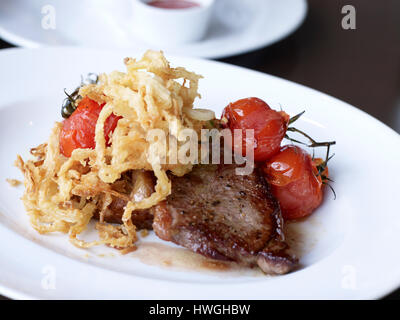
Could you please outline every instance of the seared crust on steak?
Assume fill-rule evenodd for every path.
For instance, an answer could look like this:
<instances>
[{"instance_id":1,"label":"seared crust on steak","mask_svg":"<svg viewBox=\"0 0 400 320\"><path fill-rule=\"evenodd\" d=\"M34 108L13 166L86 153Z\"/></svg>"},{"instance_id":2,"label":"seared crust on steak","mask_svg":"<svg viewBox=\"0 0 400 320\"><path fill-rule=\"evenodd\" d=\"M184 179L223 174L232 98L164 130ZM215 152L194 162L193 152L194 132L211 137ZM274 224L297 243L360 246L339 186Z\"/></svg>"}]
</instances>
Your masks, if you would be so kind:
<instances>
[{"instance_id":1,"label":"seared crust on steak","mask_svg":"<svg viewBox=\"0 0 400 320\"><path fill-rule=\"evenodd\" d=\"M268 185L262 176L256 170L250 175L236 175L236 165L198 165L188 174L182 177L171 176L172 184L172 191L170 196L164 201L151 209L154 214L153 229L161 239L173 242L208 257L221 260L234 261L247 266L259 266L266 274L284 274L296 267L297 259L286 252L288 246L284 241L282 226L282 219L279 205L269 191Z\"/></svg>"}]
</instances>

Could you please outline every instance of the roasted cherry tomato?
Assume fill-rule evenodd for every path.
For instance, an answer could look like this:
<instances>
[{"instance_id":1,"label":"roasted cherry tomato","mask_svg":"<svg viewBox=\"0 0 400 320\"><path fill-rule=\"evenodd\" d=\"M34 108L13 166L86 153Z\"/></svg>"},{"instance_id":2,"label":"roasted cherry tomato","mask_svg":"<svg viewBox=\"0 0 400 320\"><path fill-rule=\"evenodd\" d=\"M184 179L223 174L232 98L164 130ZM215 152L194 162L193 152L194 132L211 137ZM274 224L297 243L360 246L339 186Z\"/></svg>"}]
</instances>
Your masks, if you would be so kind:
<instances>
[{"instance_id":1,"label":"roasted cherry tomato","mask_svg":"<svg viewBox=\"0 0 400 320\"><path fill-rule=\"evenodd\" d=\"M256 98L245 98L229 104L223 111L223 116L227 121L226 126L232 130L237 129L243 130L242 135L242 145L233 145L234 151L245 156L246 148L246 134L245 129L254 129L254 140L247 142L254 147L254 161L264 161L278 152L279 152L281 142L285 135L290 117L284 111L278 112L271 109L263 100Z\"/></svg>"},{"instance_id":2,"label":"roasted cherry tomato","mask_svg":"<svg viewBox=\"0 0 400 320\"><path fill-rule=\"evenodd\" d=\"M292 145L282 147L279 153L269 159L265 164L263 168L266 178L270 184L272 192L279 202L284 219L298 219L309 215L321 204L323 197L323 185L321 176L329 177L327 167L322 174L318 174L317 166L323 162L322 158L313 160L310 155L300 147Z\"/></svg>"},{"instance_id":3,"label":"roasted cherry tomato","mask_svg":"<svg viewBox=\"0 0 400 320\"><path fill-rule=\"evenodd\" d=\"M101 105L87 97L85 97L80 102L77 108L68 119L64 119L62 129L60 135L60 151L64 156L69 157L71 156L73 150L80 148L95 148L95 129L97 120L101 111L105 104ZM110 135L115 130L118 121L121 117L111 114L107 119L104 126L104 131L106 143L109 144Z\"/></svg>"}]
</instances>

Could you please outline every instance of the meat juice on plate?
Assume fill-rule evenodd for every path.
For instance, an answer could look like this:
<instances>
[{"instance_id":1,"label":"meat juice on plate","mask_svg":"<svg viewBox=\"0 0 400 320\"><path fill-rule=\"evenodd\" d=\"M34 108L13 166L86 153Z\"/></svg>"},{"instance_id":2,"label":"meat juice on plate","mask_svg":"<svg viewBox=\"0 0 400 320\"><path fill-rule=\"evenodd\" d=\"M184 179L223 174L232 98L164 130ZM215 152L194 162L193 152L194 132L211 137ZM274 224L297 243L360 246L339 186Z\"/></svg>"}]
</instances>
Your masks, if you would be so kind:
<instances>
[{"instance_id":1,"label":"meat juice on plate","mask_svg":"<svg viewBox=\"0 0 400 320\"><path fill-rule=\"evenodd\" d=\"M168 9L186 9L201 6L197 3L192 1L186 0L155 0L147 3L147 5L148 5L159 8Z\"/></svg>"}]
</instances>

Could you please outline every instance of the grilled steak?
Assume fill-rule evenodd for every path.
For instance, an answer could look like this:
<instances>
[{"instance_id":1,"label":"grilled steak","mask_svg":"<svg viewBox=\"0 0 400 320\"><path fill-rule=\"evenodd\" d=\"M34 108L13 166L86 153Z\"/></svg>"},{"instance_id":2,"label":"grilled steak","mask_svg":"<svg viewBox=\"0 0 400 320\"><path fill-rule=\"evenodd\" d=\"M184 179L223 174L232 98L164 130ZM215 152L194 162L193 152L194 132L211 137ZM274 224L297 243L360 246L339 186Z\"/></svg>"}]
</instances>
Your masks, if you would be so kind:
<instances>
[{"instance_id":1,"label":"grilled steak","mask_svg":"<svg viewBox=\"0 0 400 320\"><path fill-rule=\"evenodd\" d=\"M221 260L234 261L247 266L259 266L266 274L285 274L295 267L298 260L285 252L287 248L282 229L282 220L279 205L268 190L268 186L263 177L256 170L250 175L240 176L235 173L236 165L197 165L192 172L182 177L171 176L172 184L172 191L170 196L164 201L151 209L154 214L153 230L161 239L173 242L208 257Z\"/></svg>"},{"instance_id":2,"label":"grilled steak","mask_svg":"<svg viewBox=\"0 0 400 320\"><path fill-rule=\"evenodd\" d=\"M105 222L122 224L122 218L124 211L124 209L127 203L125 200L114 197L112 202L105 212L104 217ZM146 210L136 210L132 212L132 223L136 226L138 230L144 229L151 230L153 221L153 216L148 209Z\"/></svg>"},{"instance_id":3,"label":"grilled steak","mask_svg":"<svg viewBox=\"0 0 400 320\"><path fill-rule=\"evenodd\" d=\"M150 196L154 192L155 178L152 172L141 170L124 173L121 179L114 183L114 189L130 197L134 198L137 202ZM122 217L127 201L124 199L118 198L113 196L113 200L104 213L104 221L111 223L122 223ZM137 210L132 212L132 223L139 229L145 229L152 230L153 216L148 209L146 210ZM94 217L99 218L97 213Z\"/></svg>"}]
</instances>

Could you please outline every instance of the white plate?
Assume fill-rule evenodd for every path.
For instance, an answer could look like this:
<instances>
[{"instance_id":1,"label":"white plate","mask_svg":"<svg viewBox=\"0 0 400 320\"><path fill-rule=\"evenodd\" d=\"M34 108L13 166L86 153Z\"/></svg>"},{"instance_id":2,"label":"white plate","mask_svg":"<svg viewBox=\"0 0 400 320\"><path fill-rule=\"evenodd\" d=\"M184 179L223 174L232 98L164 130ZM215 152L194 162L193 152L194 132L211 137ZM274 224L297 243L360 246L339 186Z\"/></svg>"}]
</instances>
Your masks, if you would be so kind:
<instances>
[{"instance_id":1,"label":"white plate","mask_svg":"<svg viewBox=\"0 0 400 320\"><path fill-rule=\"evenodd\" d=\"M338 142L334 149L336 155L329 166L338 199L328 194L323 204L310 219L290 227L297 229L297 250L300 254L301 269L287 275L272 277L263 276L255 271L225 272L203 272L157 265L153 258L161 251L146 251L146 243L156 241L154 236L143 239L138 252L122 256L108 247L98 247L92 250L77 249L69 243L65 235L40 235L31 229L20 199L22 188L11 188L5 178L21 178L21 174L12 165L17 153L26 155L29 148L45 141L54 122L60 119L60 105L64 95L63 88L71 89L78 83L81 74L123 69L122 59L128 55L140 57L141 52L103 51L73 48L49 48L35 50L13 49L0 52L0 215L0 293L15 298L76 298L205 299L245 299L324 298L345 299L379 298L400 286L400 252L397 247L400 242L400 219L397 201L400 176L397 168L400 162L400 139L398 134L365 113L341 101L311 89L268 75L220 63L189 58L169 57L174 65L181 65L204 75L199 87L203 98L196 106L209 107L219 113L228 102L244 97L258 96L276 107L281 106L292 115L306 109L306 113L296 125L321 140L334 139ZM179 258L163 257L173 264L179 262Z\"/></svg>"},{"instance_id":2,"label":"white plate","mask_svg":"<svg viewBox=\"0 0 400 320\"><path fill-rule=\"evenodd\" d=\"M146 43L137 37L130 31L131 27L129 0L73 0L69 1L53 0L38 0L34 1L12 0L1 0L0 5L0 36L11 43L25 47L34 48L51 45L81 45L93 47L148 49L155 46ZM207 35L203 41L163 49L172 54L210 58L220 58L247 52L269 45L287 36L301 24L307 12L307 2L303 0L217 0L215 15ZM51 4L55 9L55 29L42 29L42 20L46 15L41 13L42 7Z\"/></svg>"}]
</instances>

